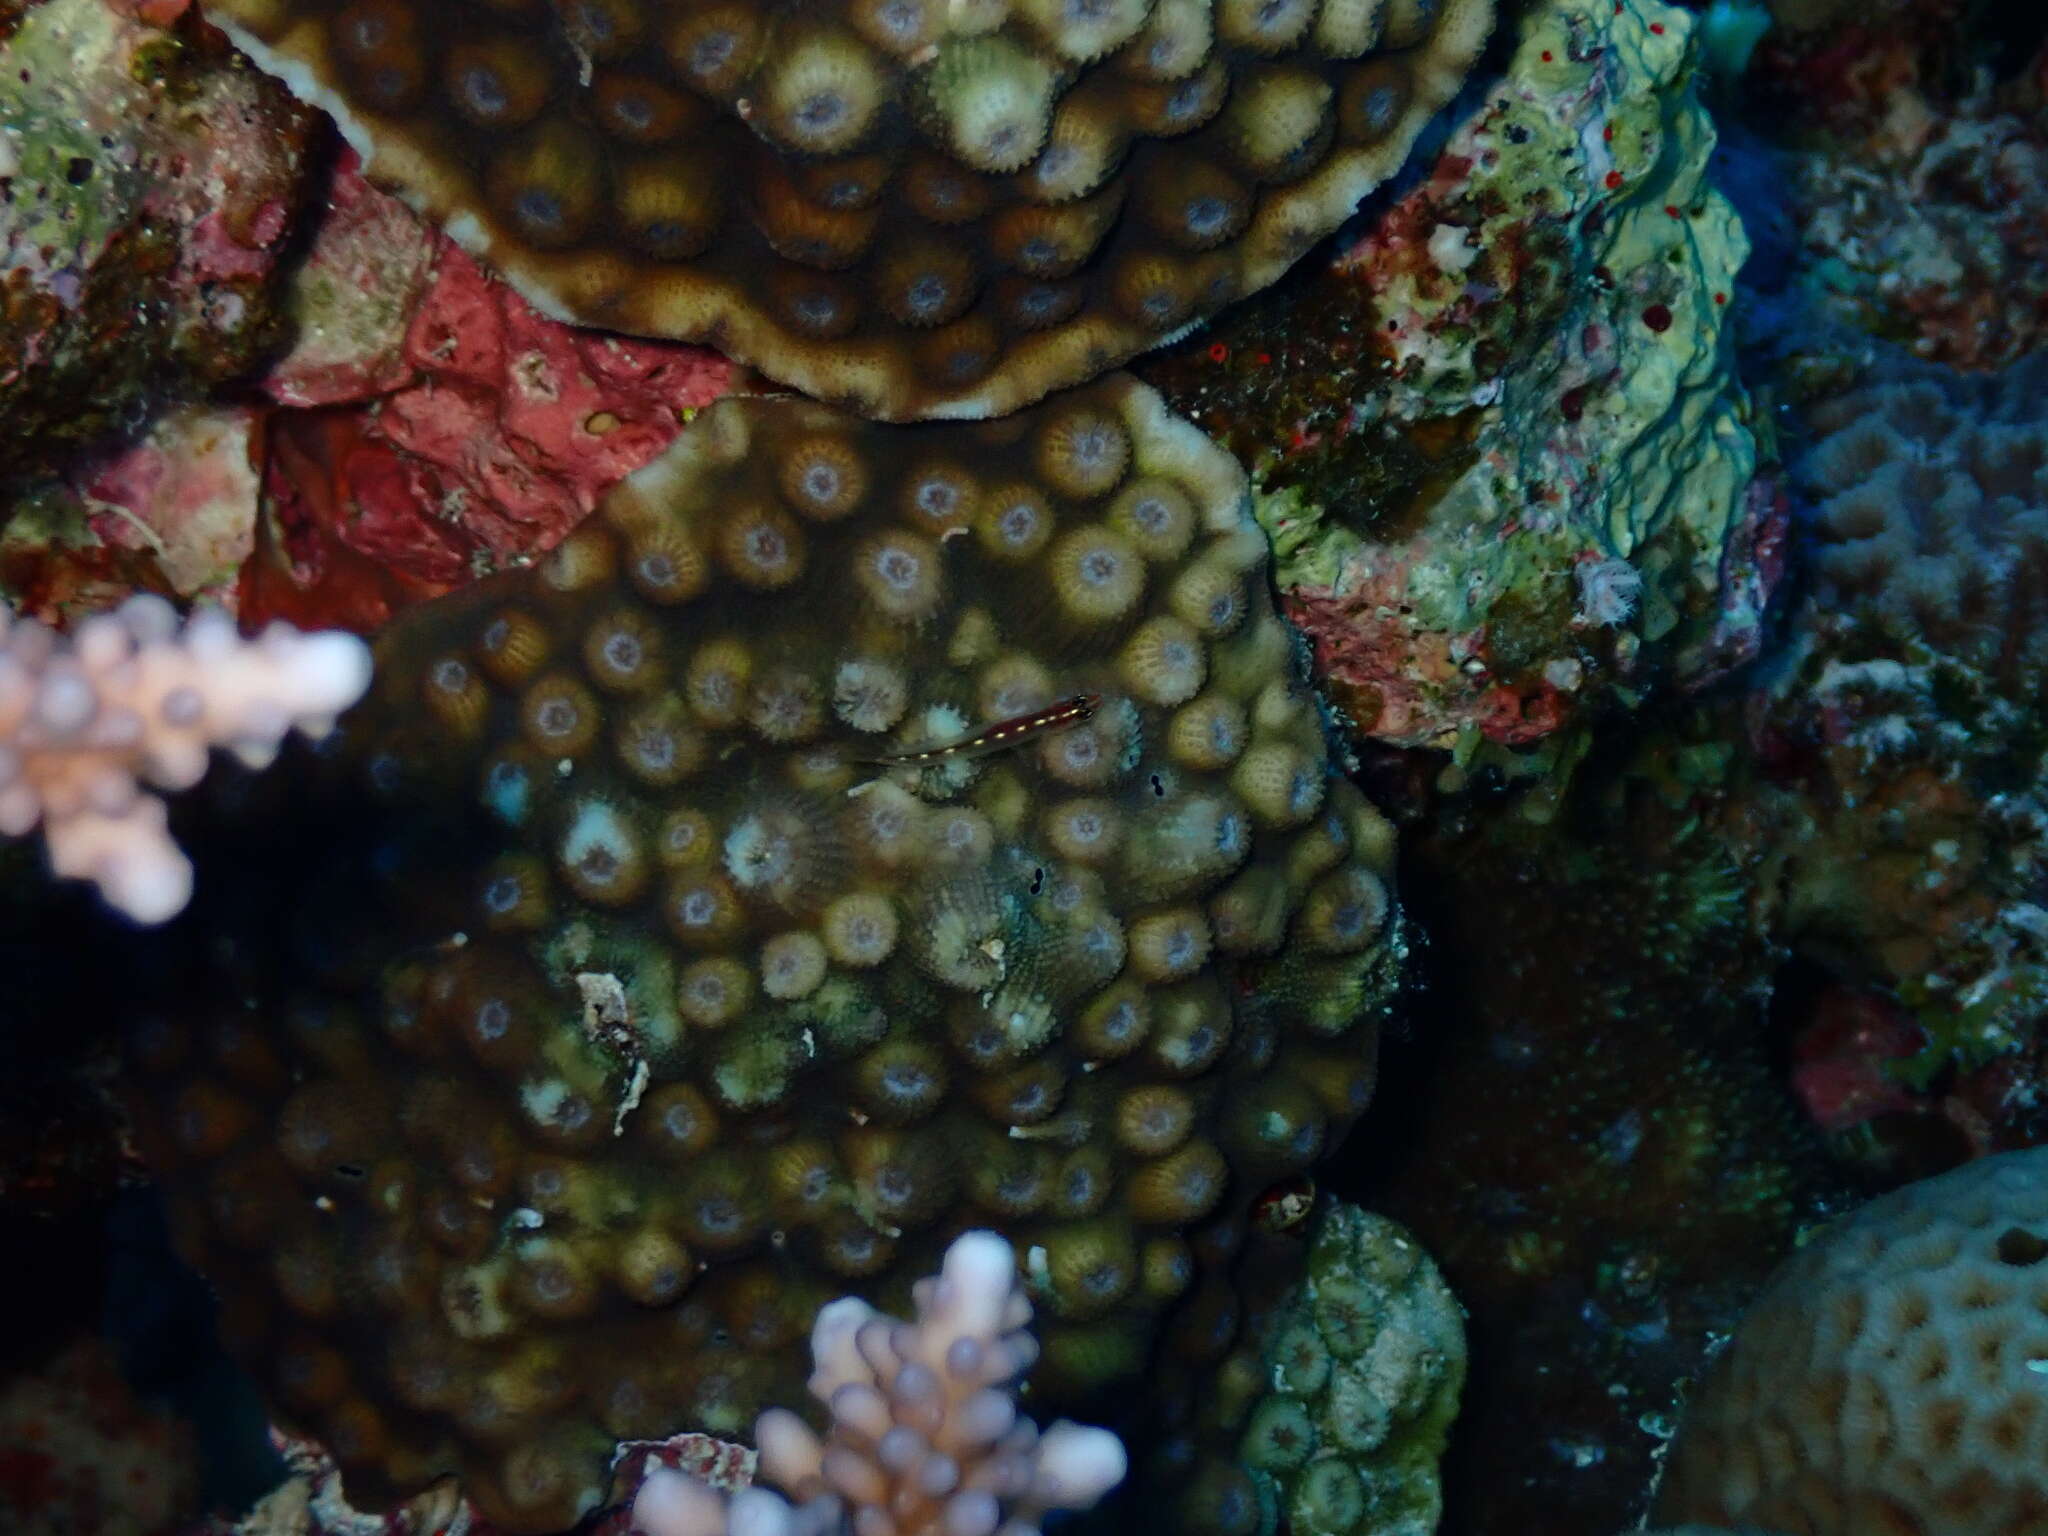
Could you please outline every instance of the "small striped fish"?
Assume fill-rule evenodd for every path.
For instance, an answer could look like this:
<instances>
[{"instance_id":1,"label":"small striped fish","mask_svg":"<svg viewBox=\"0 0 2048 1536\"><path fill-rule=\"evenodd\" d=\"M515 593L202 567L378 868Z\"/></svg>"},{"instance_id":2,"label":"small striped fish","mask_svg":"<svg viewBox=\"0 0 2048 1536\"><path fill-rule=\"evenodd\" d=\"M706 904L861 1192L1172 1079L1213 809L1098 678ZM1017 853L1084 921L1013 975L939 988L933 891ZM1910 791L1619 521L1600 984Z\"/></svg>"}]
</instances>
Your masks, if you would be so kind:
<instances>
[{"instance_id":1,"label":"small striped fish","mask_svg":"<svg viewBox=\"0 0 2048 1536\"><path fill-rule=\"evenodd\" d=\"M949 745L858 760L882 766L919 766L982 757L1020 744L1039 735L1071 727L1089 720L1103 702L1101 694L1085 693L1071 696L1044 708L1000 721L971 736Z\"/></svg>"}]
</instances>

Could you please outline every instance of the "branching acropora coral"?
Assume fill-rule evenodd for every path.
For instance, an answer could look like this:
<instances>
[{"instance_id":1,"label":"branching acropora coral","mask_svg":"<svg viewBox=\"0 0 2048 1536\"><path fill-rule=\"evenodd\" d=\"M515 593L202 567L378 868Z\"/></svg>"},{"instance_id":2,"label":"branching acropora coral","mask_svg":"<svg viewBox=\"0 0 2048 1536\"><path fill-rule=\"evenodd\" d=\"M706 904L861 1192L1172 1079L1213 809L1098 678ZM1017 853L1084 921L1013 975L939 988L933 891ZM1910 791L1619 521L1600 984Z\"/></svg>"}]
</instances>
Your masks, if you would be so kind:
<instances>
[{"instance_id":1,"label":"branching acropora coral","mask_svg":"<svg viewBox=\"0 0 2048 1536\"><path fill-rule=\"evenodd\" d=\"M997 415L1094 375L1273 280L1399 167L1422 123L1455 92L1491 26L1492 0L1284 0L1120 0L1082 5L1029 0L825 0L793 8L757 0L616 0L547 7L431 7L404 0L224 0L208 14L298 92L333 112L373 176L397 187L552 314L636 333L704 340L814 394L884 417Z\"/></svg>"},{"instance_id":2,"label":"branching acropora coral","mask_svg":"<svg viewBox=\"0 0 2048 1536\"><path fill-rule=\"evenodd\" d=\"M1026 1329L1033 1314L1009 1244L991 1232L976 1231L954 1240L938 1273L915 1286L916 1322L906 1323L881 1315L859 1298L842 1298L821 1310L813 1329L811 1393L829 1412L823 1440L787 1408L769 1409L756 1424L761 1473L788 1497L757 1486L730 1496L683 1473L659 1469L642 1485L632 1508L632 1524L646 1536L989 1536L1028 1536L1048 1510L1087 1510L1125 1475L1124 1448L1110 1431L1059 1421L1043 1432L1017 1413L1015 1388L1038 1352Z\"/></svg>"},{"instance_id":3,"label":"branching acropora coral","mask_svg":"<svg viewBox=\"0 0 2048 1536\"><path fill-rule=\"evenodd\" d=\"M516 1532L561 1529L600 1498L605 1454L616 1438L741 1430L784 1386L778 1345L800 1337L819 1302L852 1286L887 1302L966 1228L996 1227L1018 1245L1044 1348L1032 1392L1055 1406L1131 1379L1202 1265L1223 1265L1255 1198L1338 1140L1370 1094L1377 1027L1405 950L1390 893L1393 830L1332 767L1296 639L1272 609L1242 473L1135 381L1116 376L1011 419L977 426L872 427L787 398L719 402L538 567L495 577L386 631L375 695L349 717L341 745L283 788L374 802L319 850L303 850L232 919L292 926L234 947L237 957L318 955L262 979L201 977L199 1015L137 1044L145 1135L282 1411L335 1446L354 1498L387 1498L455 1471L492 1523ZM230 1070L201 1040L247 1029L246 998L279 1024L269 1069ZM1179 596L1191 583L1229 599L1190 617Z\"/></svg>"},{"instance_id":4,"label":"branching acropora coral","mask_svg":"<svg viewBox=\"0 0 2048 1536\"><path fill-rule=\"evenodd\" d=\"M41 825L55 874L91 881L110 905L141 923L161 923L185 908L192 886L193 868L169 836L164 802L140 786L187 790L204 775L210 749L222 747L251 768L267 765L294 726L314 738L328 733L337 714L360 698L370 679L369 649L351 634L305 634L276 623L254 640L243 640L226 614L205 610L181 626L174 608L161 598L140 595L110 613L88 618L68 637L0 609L0 835L23 837Z\"/></svg>"}]
</instances>

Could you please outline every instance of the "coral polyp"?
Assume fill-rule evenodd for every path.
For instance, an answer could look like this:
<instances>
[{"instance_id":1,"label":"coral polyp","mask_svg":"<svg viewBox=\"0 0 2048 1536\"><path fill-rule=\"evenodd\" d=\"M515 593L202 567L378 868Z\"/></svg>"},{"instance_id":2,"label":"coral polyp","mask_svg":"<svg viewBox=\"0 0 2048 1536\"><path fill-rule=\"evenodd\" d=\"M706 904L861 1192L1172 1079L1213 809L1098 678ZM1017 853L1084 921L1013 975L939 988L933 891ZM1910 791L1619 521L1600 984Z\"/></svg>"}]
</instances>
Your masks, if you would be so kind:
<instances>
[{"instance_id":1,"label":"coral polyp","mask_svg":"<svg viewBox=\"0 0 2048 1536\"><path fill-rule=\"evenodd\" d=\"M813 394L883 418L998 415L1095 375L1273 280L1400 168L1423 122L1457 90L1492 25L1492 0L1441 0L1392 8L1329 0L1266 4L996 0L968 5L652 0L571 6L416 6L405 0L225 0L208 10L258 61L336 117L372 176L396 187L552 314L639 334L703 340ZM1077 422L1056 484L1088 485L1121 469Z\"/></svg>"},{"instance_id":2,"label":"coral polyp","mask_svg":"<svg viewBox=\"0 0 2048 1536\"><path fill-rule=\"evenodd\" d=\"M232 1067L203 1044L232 1020L204 1005L137 1060L143 1123L196 1256L223 1291L281 1410L333 1446L354 1499L387 1500L455 1472L486 1518L508 1531L558 1530L593 1507L612 1441L694 1427L730 1434L791 1386L775 1340L797 1337L820 1297L853 1282L891 1298L962 1229L993 1224L1015 1241L1049 1321L1033 1391L1061 1404L1130 1378L1187 1281L1182 1233L1214 1220L1202 1263L1223 1264L1259 1192L1306 1167L1355 1115L1405 947L1389 896L1391 828L1333 768L1297 646L1271 609L1237 467L1135 381L1115 377L1008 424L901 431L785 399L714 405L542 564L492 578L385 631L376 690L301 783L371 800L340 852L290 854L248 907L225 881L199 920L245 935L237 955L321 953L315 964L199 983L283 1021L261 1071ZM1172 611L1189 570L1239 577L1242 622L1207 632ZM995 504L1043 520L1036 546L978 536ZM290 1361L313 1348L333 1380L308 1395ZM1087 586L1085 625L1048 619Z\"/></svg>"}]
</instances>

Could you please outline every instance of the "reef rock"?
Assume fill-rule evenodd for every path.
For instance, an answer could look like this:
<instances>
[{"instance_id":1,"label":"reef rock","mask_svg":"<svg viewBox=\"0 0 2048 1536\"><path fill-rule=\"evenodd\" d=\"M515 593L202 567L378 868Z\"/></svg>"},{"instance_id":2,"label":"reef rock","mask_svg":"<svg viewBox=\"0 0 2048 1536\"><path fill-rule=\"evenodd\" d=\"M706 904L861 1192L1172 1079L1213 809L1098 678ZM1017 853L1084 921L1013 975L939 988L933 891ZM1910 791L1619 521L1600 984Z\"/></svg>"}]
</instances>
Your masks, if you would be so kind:
<instances>
[{"instance_id":1,"label":"reef rock","mask_svg":"<svg viewBox=\"0 0 2048 1536\"><path fill-rule=\"evenodd\" d=\"M1421 185L1372 218L1330 272L1146 374L1253 465L1287 610L1312 638L1319 671L1360 736L1400 746L1538 748L1593 707L1630 707L1653 685L1704 681L1756 652L1763 601L1778 571L1782 512L1754 478L1758 448L1723 326L1747 247L1738 218L1706 177L1715 131L1692 86L1694 18L1657 0L1551 0L1524 13L1511 63L1457 128Z\"/></svg>"},{"instance_id":2,"label":"reef rock","mask_svg":"<svg viewBox=\"0 0 2048 1536\"><path fill-rule=\"evenodd\" d=\"M0 479L49 470L74 448L141 425L162 398L191 398L254 367L283 334L278 313L281 255L299 220L301 165L315 117L236 57L217 34L164 31L99 0L46 0L7 20L3 52L10 88L0 95L0 413L9 428L0 443Z\"/></svg>"},{"instance_id":3,"label":"reef rock","mask_svg":"<svg viewBox=\"0 0 2048 1536\"><path fill-rule=\"evenodd\" d=\"M2038 356L1987 376L1893 357L1867 373L1859 387L1811 409L1812 444L1793 466L1812 534L1813 590L1791 615L1787 648L1750 704L1760 810L1780 822L1778 934L1851 982L1882 988L1924 1033L1924 1048L1889 1070L1918 1087L1952 1064L1969 1069L2034 1045L2048 997L2048 742L2039 708L2048 677L2048 454L2047 359Z\"/></svg>"},{"instance_id":4,"label":"reef rock","mask_svg":"<svg viewBox=\"0 0 2048 1536\"><path fill-rule=\"evenodd\" d=\"M147 1536L178 1527L195 1512L199 1498L199 1453L192 1427L163 1409L138 1402L108 1344L86 1336L71 1343L36 1371L13 1371L0 1391L0 1513L13 1536L73 1536L81 1531L113 1536Z\"/></svg>"},{"instance_id":5,"label":"reef rock","mask_svg":"<svg viewBox=\"0 0 2048 1536\"><path fill-rule=\"evenodd\" d=\"M296 344L263 377L262 389L282 407L269 412L263 491L265 544L242 592L244 616L372 627L393 608L544 553L593 510L603 492L665 448L691 413L728 389L736 369L708 348L598 334L546 318L398 201L368 186L345 154L330 184L327 210L289 294Z\"/></svg>"}]
</instances>

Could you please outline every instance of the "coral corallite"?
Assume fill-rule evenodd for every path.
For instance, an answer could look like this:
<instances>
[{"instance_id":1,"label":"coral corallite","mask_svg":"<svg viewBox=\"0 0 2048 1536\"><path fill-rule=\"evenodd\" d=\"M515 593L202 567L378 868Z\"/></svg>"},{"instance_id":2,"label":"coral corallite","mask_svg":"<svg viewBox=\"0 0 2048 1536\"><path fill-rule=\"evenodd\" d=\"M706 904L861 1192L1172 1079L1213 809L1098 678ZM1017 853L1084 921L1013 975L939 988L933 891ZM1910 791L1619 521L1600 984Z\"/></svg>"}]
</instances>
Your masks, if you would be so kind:
<instances>
[{"instance_id":1,"label":"coral corallite","mask_svg":"<svg viewBox=\"0 0 2048 1536\"><path fill-rule=\"evenodd\" d=\"M1652 1518L1840 1536L2003 1536L2041 1530L2048 1517L2048 1268L2048 1148L1992 1156L1885 1195L1833 1223L1782 1266L1697 1387L1670 1449Z\"/></svg>"},{"instance_id":2,"label":"coral corallite","mask_svg":"<svg viewBox=\"0 0 2048 1536\"><path fill-rule=\"evenodd\" d=\"M1139 1484L1167 1513L1151 1528L1181 1536L1432 1536L1442 1515L1438 1469L1465 1380L1467 1355L1462 1312L1444 1279L1410 1232L1388 1219L1309 1192L1306 1180L1289 1193L1303 1204L1307 1229L1289 1231L1285 1247L1249 1248L1239 1286L1250 1319L1204 1372L1187 1381L1153 1382L1171 1432L1156 1439ZM1269 1239L1281 1232L1274 1205L1261 1214Z\"/></svg>"},{"instance_id":3,"label":"coral corallite","mask_svg":"<svg viewBox=\"0 0 2048 1536\"><path fill-rule=\"evenodd\" d=\"M141 1117L184 1229L283 1412L332 1446L355 1499L386 1499L455 1471L491 1521L513 1532L559 1529L599 1499L612 1442L690 1427L731 1435L796 1388L789 1360L819 1302L852 1287L894 1306L959 1231L989 1226L1014 1241L1043 1328L1033 1401L1055 1411L1138 1375L1167 1312L1233 1252L1255 1197L1332 1146L1370 1097L1377 1026L1405 950L1390 893L1393 828L1332 770L1295 636L1273 611L1240 470L1142 385L1120 376L990 425L879 429L788 399L719 402L547 559L401 621L382 640L376 690L321 759L259 789L318 797L327 853L285 845L214 863L254 892L203 891L198 920L245 938L205 949L204 1007L141 1030L134 1053ZM242 1007L279 1022L257 1051Z\"/></svg>"},{"instance_id":4,"label":"coral corallite","mask_svg":"<svg viewBox=\"0 0 2048 1536\"><path fill-rule=\"evenodd\" d=\"M207 11L265 66L337 117L373 177L395 186L553 315L636 333L705 341L813 394L886 418L997 415L1096 374L1273 280L1399 168L1423 122L1456 92L1491 27L1492 0L1131 0L1073 5L1033 0L577 0L555 4L419 5L406 0L222 0Z\"/></svg>"}]
</instances>

